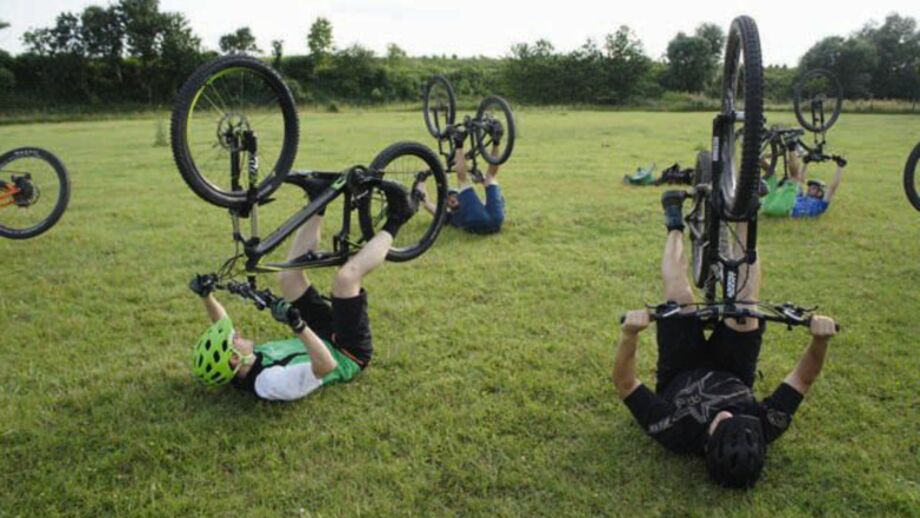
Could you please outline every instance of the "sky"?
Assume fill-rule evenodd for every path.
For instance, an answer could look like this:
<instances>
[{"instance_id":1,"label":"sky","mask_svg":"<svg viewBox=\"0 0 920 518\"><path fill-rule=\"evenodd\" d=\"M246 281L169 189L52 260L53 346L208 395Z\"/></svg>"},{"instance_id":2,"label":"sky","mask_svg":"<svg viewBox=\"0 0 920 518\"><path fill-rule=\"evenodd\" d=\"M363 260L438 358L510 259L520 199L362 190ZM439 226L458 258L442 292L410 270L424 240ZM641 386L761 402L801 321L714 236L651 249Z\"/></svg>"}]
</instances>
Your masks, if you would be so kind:
<instances>
[{"instance_id":1,"label":"sky","mask_svg":"<svg viewBox=\"0 0 920 518\"><path fill-rule=\"evenodd\" d=\"M243 26L250 26L262 51L268 53L272 39L285 40L285 54L307 54L306 35L315 17L324 16L332 22L335 45L341 48L357 42L382 54L388 43L396 43L411 55L506 56L512 44L546 38L561 52L577 48L589 37L600 40L623 24L630 26L643 43L647 54L656 60L665 54L668 42L680 31L691 34L698 24L711 21L726 29L734 16L748 14L758 22L765 64L795 65L801 55L824 36L849 34L871 20L880 22L891 12L920 19L920 3L916 0L879 0L849 4L841 2L790 0L721 0L610 2L569 0L559 2L483 0L290 0L161 0L161 10L183 12L206 48L217 50L219 37ZM109 0L0 0L0 18L12 26L0 32L0 49L16 54L24 50L20 35L31 28L50 26L61 11L81 11L86 5L109 5Z\"/></svg>"}]
</instances>

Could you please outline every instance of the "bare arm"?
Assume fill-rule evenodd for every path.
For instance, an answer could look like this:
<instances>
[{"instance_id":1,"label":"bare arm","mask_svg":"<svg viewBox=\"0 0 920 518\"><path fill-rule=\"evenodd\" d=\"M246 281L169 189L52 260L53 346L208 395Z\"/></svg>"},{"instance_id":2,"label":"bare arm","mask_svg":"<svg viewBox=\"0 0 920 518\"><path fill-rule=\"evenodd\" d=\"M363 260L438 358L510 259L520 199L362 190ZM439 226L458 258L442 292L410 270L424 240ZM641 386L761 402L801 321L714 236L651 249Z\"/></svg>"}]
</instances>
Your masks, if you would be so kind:
<instances>
[{"instance_id":1,"label":"bare arm","mask_svg":"<svg viewBox=\"0 0 920 518\"><path fill-rule=\"evenodd\" d=\"M840 185L842 178L843 166L838 165L833 179L824 198L825 202L830 202L837 190Z\"/></svg>"},{"instance_id":2,"label":"bare arm","mask_svg":"<svg viewBox=\"0 0 920 518\"><path fill-rule=\"evenodd\" d=\"M421 206L428 212L432 215L435 215L437 207L430 201L424 183L418 183L420 184L416 187L416 191L420 193L421 197L420 202Z\"/></svg>"},{"instance_id":3,"label":"bare arm","mask_svg":"<svg viewBox=\"0 0 920 518\"><path fill-rule=\"evenodd\" d=\"M647 310L636 310L628 312L621 328L621 333L615 357L612 378L618 394L621 399L625 399L637 389L641 383L637 378L636 355L638 343L638 334L649 326L650 319Z\"/></svg>"},{"instance_id":4,"label":"bare arm","mask_svg":"<svg viewBox=\"0 0 920 518\"><path fill-rule=\"evenodd\" d=\"M208 296L201 299L212 322L216 322L227 316L227 313L225 309L215 297L211 293Z\"/></svg>"},{"instance_id":5,"label":"bare arm","mask_svg":"<svg viewBox=\"0 0 920 518\"><path fill-rule=\"evenodd\" d=\"M817 315L812 318L811 328L812 338L810 343L795 369L783 380L802 395L806 394L822 370L830 338L836 334L835 322L831 318Z\"/></svg>"},{"instance_id":6,"label":"bare arm","mask_svg":"<svg viewBox=\"0 0 920 518\"><path fill-rule=\"evenodd\" d=\"M789 151L787 156L788 160L790 176L792 180L800 185L804 185L807 168L807 166L798 154L793 151Z\"/></svg>"},{"instance_id":7,"label":"bare arm","mask_svg":"<svg viewBox=\"0 0 920 518\"><path fill-rule=\"evenodd\" d=\"M314 374L317 378L321 378L335 369L339 365L333 357L331 353L320 338L308 327L304 327L297 335L306 347L311 360L312 369Z\"/></svg>"}]
</instances>

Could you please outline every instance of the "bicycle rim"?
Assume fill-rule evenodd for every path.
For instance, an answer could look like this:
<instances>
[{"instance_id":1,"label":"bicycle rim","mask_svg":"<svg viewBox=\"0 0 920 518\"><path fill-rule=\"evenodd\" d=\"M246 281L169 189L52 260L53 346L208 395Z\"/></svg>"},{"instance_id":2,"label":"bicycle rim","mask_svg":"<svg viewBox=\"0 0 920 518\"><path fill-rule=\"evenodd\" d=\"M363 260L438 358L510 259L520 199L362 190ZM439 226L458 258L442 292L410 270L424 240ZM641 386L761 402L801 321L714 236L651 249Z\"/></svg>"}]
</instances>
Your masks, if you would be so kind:
<instances>
[{"instance_id":1,"label":"bicycle rim","mask_svg":"<svg viewBox=\"0 0 920 518\"><path fill-rule=\"evenodd\" d=\"M22 239L36 236L47 230L57 222L65 209L69 198L69 183L66 171L61 163L49 153L33 148L22 148L6 154L0 158L0 179L5 187L0 188L0 235L16 239Z\"/></svg>"},{"instance_id":2,"label":"bicycle rim","mask_svg":"<svg viewBox=\"0 0 920 518\"><path fill-rule=\"evenodd\" d=\"M722 88L722 115L733 122L723 124L719 138L720 161L722 165L719 186L725 212L732 217L742 217L748 212L755 194L759 177L761 151L763 139L763 83L760 45L756 25L752 19L742 16L733 21L727 41Z\"/></svg>"},{"instance_id":3,"label":"bicycle rim","mask_svg":"<svg viewBox=\"0 0 920 518\"><path fill-rule=\"evenodd\" d=\"M454 92L447 79L442 76L434 76L426 86L423 110L425 122L429 132L434 138L441 138L445 135L445 131L448 126L454 124L456 112Z\"/></svg>"}]
</instances>

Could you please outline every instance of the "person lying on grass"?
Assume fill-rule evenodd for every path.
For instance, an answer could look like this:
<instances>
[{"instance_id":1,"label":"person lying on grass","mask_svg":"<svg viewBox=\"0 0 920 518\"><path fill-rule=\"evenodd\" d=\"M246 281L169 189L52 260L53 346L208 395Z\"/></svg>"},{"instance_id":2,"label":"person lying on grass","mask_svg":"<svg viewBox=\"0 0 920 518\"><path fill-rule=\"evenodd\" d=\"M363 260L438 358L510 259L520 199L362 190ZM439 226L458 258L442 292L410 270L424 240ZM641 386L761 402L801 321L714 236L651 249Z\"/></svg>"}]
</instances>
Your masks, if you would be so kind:
<instances>
[{"instance_id":1,"label":"person lying on grass","mask_svg":"<svg viewBox=\"0 0 920 518\"><path fill-rule=\"evenodd\" d=\"M830 203L841 183L843 170L846 165L846 161L838 156L834 159L837 165L834 177L829 187L819 180L806 180L808 157L803 161L793 149L787 152L790 175L788 179L778 181L775 174L770 176L766 181L767 187L767 194L763 197L761 206L763 214L773 217L791 217L796 218L821 216L828 208Z\"/></svg>"},{"instance_id":2,"label":"person lying on grass","mask_svg":"<svg viewBox=\"0 0 920 518\"><path fill-rule=\"evenodd\" d=\"M374 351L367 308L367 292L361 287L364 277L383 263L398 230L417 210L405 189L393 182L384 182L383 189L387 197L388 218L382 229L356 254L338 270L333 283L331 304L323 298L301 270L279 272L278 279L284 300L272 307L272 315L278 321L289 325L296 337L257 345L236 331L227 312L214 296L215 276L195 276L189 287L199 295L213 324L195 346L193 372L208 384L218 385L230 382L236 387L255 394L259 399L291 401L304 397L325 384L350 381L370 363ZM289 262L309 256L319 245L323 216L321 212L310 219L298 230L288 254ZM310 183L318 180L304 178L301 183L311 197L323 191L326 186Z\"/></svg>"},{"instance_id":3,"label":"person lying on grass","mask_svg":"<svg viewBox=\"0 0 920 518\"><path fill-rule=\"evenodd\" d=\"M446 223L475 234L491 234L499 232L505 219L504 201L499 184L496 179L500 166L490 164L483 179L486 201L484 206L474 189L467 167L463 146L467 135L458 127L452 137L455 143L454 162L456 166L458 189L448 190ZM437 207L428 199L422 183L417 187L424 208L434 216ZM492 154L497 155L500 150L500 140L493 143Z\"/></svg>"},{"instance_id":4,"label":"person lying on grass","mask_svg":"<svg viewBox=\"0 0 920 518\"><path fill-rule=\"evenodd\" d=\"M639 334L650 325L648 310L630 311L623 322L612 374L616 391L642 428L653 438L672 451L705 455L708 473L715 482L728 487L752 487L762 473L767 445L783 434L804 396L821 372L830 338L835 335L835 322L827 317L814 315L810 329L812 339L797 366L770 396L759 402L755 400L752 390L765 323L754 318L721 321L707 340L701 321L693 316L664 319L657 322L657 381L654 393L637 379L636 358ZM665 299L680 304L693 303L694 297L687 275L687 261L683 248L683 221L681 210L684 193L673 191L663 196L667 233L662 262L662 272ZM760 289L760 265L758 261L740 269L738 300L757 301ZM738 225L739 242L745 242L746 222Z\"/></svg>"}]
</instances>

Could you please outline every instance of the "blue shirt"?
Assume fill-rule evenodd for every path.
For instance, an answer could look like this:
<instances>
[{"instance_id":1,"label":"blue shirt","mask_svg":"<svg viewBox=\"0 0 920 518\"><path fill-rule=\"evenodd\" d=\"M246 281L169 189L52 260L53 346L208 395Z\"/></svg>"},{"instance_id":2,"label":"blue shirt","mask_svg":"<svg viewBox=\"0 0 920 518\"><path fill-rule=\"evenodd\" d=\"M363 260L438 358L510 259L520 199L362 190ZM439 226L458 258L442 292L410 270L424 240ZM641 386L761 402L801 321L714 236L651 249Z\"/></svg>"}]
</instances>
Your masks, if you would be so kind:
<instances>
[{"instance_id":1,"label":"blue shirt","mask_svg":"<svg viewBox=\"0 0 920 518\"><path fill-rule=\"evenodd\" d=\"M829 206L829 202L822 199L800 194L796 196L796 200L792 212L791 216L795 218L802 217L815 217L819 216L825 212Z\"/></svg>"}]
</instances>

